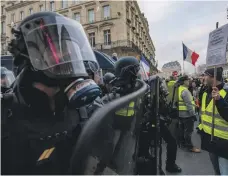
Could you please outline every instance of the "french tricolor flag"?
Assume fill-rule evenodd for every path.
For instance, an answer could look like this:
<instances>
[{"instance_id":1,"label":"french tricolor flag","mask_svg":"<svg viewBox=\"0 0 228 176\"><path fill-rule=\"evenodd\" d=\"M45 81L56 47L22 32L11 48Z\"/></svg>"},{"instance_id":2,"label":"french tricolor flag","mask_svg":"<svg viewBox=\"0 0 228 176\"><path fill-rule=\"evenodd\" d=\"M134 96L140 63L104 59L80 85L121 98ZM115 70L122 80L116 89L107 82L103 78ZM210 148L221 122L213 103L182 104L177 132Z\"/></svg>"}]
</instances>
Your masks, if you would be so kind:
<instances>
[{"instance_id":1,"label":"french tricolor flag","mask_svg":"<svg viewBox=\"0 0 228 176\"><path fill-rule=\"evenodd\" d=\"M150 65L149 64L144 57L145 56L141 56L141 64L145 71L148 76L150 73Z\"/></svg>"},{"instance_id":2,"label":"french tricolor flag","mask_svg":"<svg viewBox=\"0 0 228 176\"><path fill-rule=\"evenodd\" d=\"M186 61L190 63L195 66L195 64L199 57L199 54L196 53L191 50L187 47L186 46L183 42L182 45L183 43L183 57L184 61Z\"/></svg>"}]
</instances>

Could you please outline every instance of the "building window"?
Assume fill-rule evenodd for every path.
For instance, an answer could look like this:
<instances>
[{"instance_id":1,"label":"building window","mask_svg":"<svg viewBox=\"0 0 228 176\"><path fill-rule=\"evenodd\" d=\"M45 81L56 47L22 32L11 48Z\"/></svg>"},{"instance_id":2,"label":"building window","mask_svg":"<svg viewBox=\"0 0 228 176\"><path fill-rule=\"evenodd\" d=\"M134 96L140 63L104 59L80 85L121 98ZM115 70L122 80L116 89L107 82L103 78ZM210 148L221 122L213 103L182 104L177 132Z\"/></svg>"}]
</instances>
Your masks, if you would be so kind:
<instances>
[{"instance_id":1,"label":"building window","mask_svg":"<svg viewBox=\"0 0 228 176\"><path fill-rule=\"evenodd\" d=\"M33 8L31 8L30 7L29 12L30 15L33 14Z\"/></svg>"},{"instance_id":2,"label":"building window","mask_svg":"<svg viewBox=\"0 0 228 176\"><path fill-rule=\"evenodd\" d=\"M90 9L89 11L88 9L88 19L89 23L91 23L95 21L94 18L95 18L94 13L94 9Z\"/></svg>"},{"instance_id":3,"label":"building window","mask_svg":"<svg viewBox=\"0 0 228 176\"><path fill-rule=\"evenodd\" d=\"M4 53L5 51L5 47L6 49L5 45L6 46L4 42L2 45L1 51L2 49L2 54L6 54Z\"/></svg>"},{"instance_id":4,"label":"building window","mask_svg":"<svg viewBox=\"0 0 228 176\"><path fill-rule=\"evenodd\" d=\"M15 14L14 12L11 16L11 22L15 22Z\"/></svg>"},{"instance_id":5,"label":"building window","mask_svg":"<svg viewBox=\"0 0 228 176\"><path fill-rule=\"evenodd\" d=\"M137 23L138 25L137 20L135 20L135 27L137 31L138 29Z\"/></svg>"},{"instance_id":6,"label":"building window","mask_svg":"<svg viewBox=\"0 0 228 176\"><path fill-rule=\"evenodd\" d=\"M72 4L77 4L81 1L78 0L72 0Z\"/></svg>"},{"instance_id":7,"label":"building window","mask_svg":"<svg viewBox=\"0 0 228 176\"><path fill-rule=\"evenodd\" d=\"M129 11L127 9L126 13L126 17L129 18Z\"/></svg>"},{"instance_id":8,"label":"building window","mask_svg":"<svg viewBox=\"0 0 228 176\"><path fill-rule=\"evenodd\" d=\"M23 20L24 16L24 12L22 10L20 13L20 20Z\"/></svg>"},{"instance_id":9,"label":"building window","mask_svg":"<svg viewBox=\"0 0 228 176\"><path fill-rule=\"evenodd\" d=\"M108 5L103 7L104 19L106 19L110 18L110 6Z\"/></svg>"},{"instance_id":10,"label":"building window","mask_svg":"<svg viewBox=\"0 0 228 176\"><path fill-rule=\"evenodd\" d=\"M4 12L4 6L1 6L1 13L3 16Z\"/></svg>"},{"instance_id":11,"label":"building window","mask_svg":"<svg viewBox=\"0 0 228 176\"><path fill-rule=\"evenodd\" d=\"M53 0L52 2L51 0L50 5L50 11L54 11L55 10L55 6L53 5L55 5Z\"/></svg>"},{"instance_id":12,"label":"building window","mask_svg":"<svg viewBox=\"0 0 228 176\"><path fill-rule=\"evenodd\" d=\"M5 32L5 22L3 22L5 21L1 22L1 34L4 34Z\"/></svg>"},{"instance_id":13,"label":"building window","mask_svg":"<svg viewBox=\"0 0 228 176\"><path fill-rule=\"evenodd\" d=\"M80 22L80 13L74 13L74 17L73 17L76 21Z\"/></svg>"},{"instance_id":14,"label":"building window","mask_svg":"<svg viewBox=\"0 0 228 176\"><path fill-rule=\"evenodd\" d=\"M104 45L110 45L111 43L111 35L110 30L104 30Z\"/></svg>"},{"instance_id":15,"label":"building window","mask_svg":"<svg viewBox=\"0 0 228 176\"><path fill-rule=\"evenodd\" d=\"M44 11L44 6L42 5L40 5L40 10L41 12Z\"/></svg>"},{"instance_id":16,"label":"building window","mask_svg":"<svg viewBox=\"0 0 228 176\"><path fill-rule=\"evenodd\" d=\"M66 0L62 0L61 8L62 6L62 8L66 8L68 4L68 1Z\"/></svg>"},{"instance_id":17,"label":"building window","mask_svg":"<svg viewBox=\"0 0 228 176\"><path fill-rule=\"evenodd\" d=\"M89 41L91 45L91 47L95 47L95 33L93 32L94 33L89 33Z\"/></svg>"}]
</instances>

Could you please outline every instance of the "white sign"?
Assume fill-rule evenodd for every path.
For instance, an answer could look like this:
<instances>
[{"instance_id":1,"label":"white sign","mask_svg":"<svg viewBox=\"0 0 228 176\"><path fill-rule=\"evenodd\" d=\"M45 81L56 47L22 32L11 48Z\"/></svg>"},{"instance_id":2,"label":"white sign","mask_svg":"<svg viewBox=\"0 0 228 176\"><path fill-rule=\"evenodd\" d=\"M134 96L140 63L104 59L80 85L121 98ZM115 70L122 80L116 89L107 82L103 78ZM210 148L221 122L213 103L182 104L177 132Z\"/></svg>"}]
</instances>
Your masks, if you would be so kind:
<instances>
[{"instance_id":1,"label":"white sign","mask_svg":"<svg viewBox=\"0 0 228 176\"><path fill-rule=\"evenodd\" d=\"M207 53L206 63L207 67L222 65L227 63L226 54L226 48L228 40L228 24L225 25L213 31L209 34L209 39Z\"/></svg>"}]
</instances>

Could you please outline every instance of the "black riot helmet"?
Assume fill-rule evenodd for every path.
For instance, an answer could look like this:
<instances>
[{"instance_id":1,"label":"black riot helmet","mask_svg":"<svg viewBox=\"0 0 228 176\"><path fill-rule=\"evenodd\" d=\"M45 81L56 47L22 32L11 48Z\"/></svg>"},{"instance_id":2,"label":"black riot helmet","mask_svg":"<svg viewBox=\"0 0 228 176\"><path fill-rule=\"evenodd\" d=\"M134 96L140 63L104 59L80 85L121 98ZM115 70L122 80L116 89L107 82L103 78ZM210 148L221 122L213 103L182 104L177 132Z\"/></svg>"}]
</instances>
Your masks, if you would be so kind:
<instances>
[{"instance_id":1,"label":"black riot helmet","mask_svg":"<svg viewBox=\"0 0 228 176\"><path fill-rule=\"evenodd\" d=\"M89 65L95 65L94 68L98 69L99 67L94 54L91 48L83 28L81 24L74 20L65 17L59 14L52 12L40 12L31 15L24 19L18 26L16 30L14 28L12 31L15 35L15 39L13 39L9 45L9 50L13 55L15 59L15 65L19 65L26 60L35 70L42 71L46 75L51 78L57 79L61 78L78 77L87 77L88 75L86 69L85 63L93 63Z\"/></svg>"},{"instance_id":2,"label":"black riot helmet","mask_svg":"<svg viewBox=\"0 0 228 176\"><path fill-rule=\"evenodd\" d=\"M115 64L115 75L116 77L112 84L116 87L117 87L121 88L121 92L124 94L133 90L136 85L136 81L138 73L140 69L140 65L138 60L135 57L131 56L127 56L119 59Z\"/></svg>"},{"instance_id":3,"label":"black riot helmet","mask_svg":"<svg viewBox=\"0 0 228 176\"><path fill-rule=\"evenodd\" d=\"M115 79L115 75L112 73L109 72L107 73L103 76L103 80L104 84L110 84L111 81Z\"/></svg>"},{"instance_id":4,"label":"black riot helmet","mask_svg":"<svg viewBox=\"0 0 228 176\"><path fill-rule=\"evenodd\" d=\"M122 78L120 79L126 80L133 78L137 78L137 75L140 69L140 65L138 60L135 57L131 56L125 56L127 57L123 57L118 60L115 64L115 76L118 78Z\"/></svg>"}]
</instances>

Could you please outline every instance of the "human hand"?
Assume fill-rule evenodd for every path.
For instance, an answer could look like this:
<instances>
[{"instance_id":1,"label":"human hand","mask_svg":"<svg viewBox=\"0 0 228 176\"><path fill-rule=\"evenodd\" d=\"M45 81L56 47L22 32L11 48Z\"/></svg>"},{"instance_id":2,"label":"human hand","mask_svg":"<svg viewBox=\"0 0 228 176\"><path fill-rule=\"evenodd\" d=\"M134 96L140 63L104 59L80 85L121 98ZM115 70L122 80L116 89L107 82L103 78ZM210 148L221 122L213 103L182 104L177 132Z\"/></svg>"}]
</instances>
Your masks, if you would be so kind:
<instances>
[{"instance_id":1,"label":"human hand","mask_svg":"<svg viewBox=\"0 0 228 176\"><path fill-rule=\"evenodd\" d=\"M213 87L212 90L213 88L212 94L212 98L216 99L214 100L219 100L220 98L220 96L219 91L217 87Z\"/></svg>"}]
</instances>

